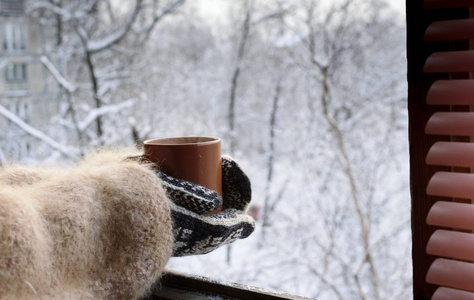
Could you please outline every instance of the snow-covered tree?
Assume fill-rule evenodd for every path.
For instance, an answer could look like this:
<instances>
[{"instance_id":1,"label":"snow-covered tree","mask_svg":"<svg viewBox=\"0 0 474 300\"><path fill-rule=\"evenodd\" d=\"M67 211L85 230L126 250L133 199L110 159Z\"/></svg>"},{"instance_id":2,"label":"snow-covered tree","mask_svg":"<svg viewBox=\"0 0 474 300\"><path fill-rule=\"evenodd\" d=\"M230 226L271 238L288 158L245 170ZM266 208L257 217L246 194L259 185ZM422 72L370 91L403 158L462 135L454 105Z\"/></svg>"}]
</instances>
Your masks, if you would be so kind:
<instances>
[{"instance_id":1,"label":"snow-covered tree","mask_svg":"<svg viewBox=\"0 0 474 300\"><path fill-rule=\"evenodd\" d=\"M137 61L143 54L143 50L156 25L169 15L175 12L185 1L181 0L170 1L138 0L124 3L112 0L75 1L71 0L54 0L52 1L30 1L26 3L26 12L41 26L46 37L45 49L41 61L56 80L60 88L58 115L53 119L55 127L62 126L62 135L55 131L56 138L70 145L77 146L81 155L90 146L121 144L129 143L132 136L132 129L127 124L127 113L121 113L131 109L139 100L138 95L129 93L129 86L133 85L134 72Z\"/></svg>"},{"instance_id":2,"label":"snow-covered tree","mask_svg":"<svg viewBox=\"0 0 474 300\"><path fill-rule=\"evenodd\" d=\"M240 65L239 89L237 93L242 101L236 109L235 135L238 139L237 155L250 160L247 165L253 177L255 202L263 208L259 230L252 238L253 246L234 244L235 259L229 267L224 264L205 268L217 259L224 261L225 253L189 260L198 267L191 267L175 262L186 269L216 276L223 274L235 279L323 299L403 299L410 294L409 209L405 100L404 51L404 29L379 1L337 1L329 3L314 1L284 1L285 10L293 12L258 28L248 36L250 40Z\"/></svg>"}]
</instances>

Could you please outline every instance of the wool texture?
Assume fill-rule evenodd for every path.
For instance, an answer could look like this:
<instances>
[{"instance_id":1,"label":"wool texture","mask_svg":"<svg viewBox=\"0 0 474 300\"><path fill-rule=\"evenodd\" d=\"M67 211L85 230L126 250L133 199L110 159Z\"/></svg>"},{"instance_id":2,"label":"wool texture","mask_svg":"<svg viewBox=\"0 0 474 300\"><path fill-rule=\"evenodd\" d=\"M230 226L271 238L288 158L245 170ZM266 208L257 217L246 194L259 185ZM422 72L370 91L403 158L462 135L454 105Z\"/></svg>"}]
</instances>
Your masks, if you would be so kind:
<instances>
[{"instance_id":1,"label":"wool texture","mask_svg":"<svg viewBox=\"0 0 474 300\"><path fill-rule=\"evenodd\" d=\"M173 231L175 239L173 253L175 257L210 253L225 244L232 243L238 239L245 239L255 230L255 221L245 211L251 200L251 183L248 177L233 159L229 156L222 156L222 166L223 198L215 192L193 183L170 177L158 171L158 175L162 180L162 184L167 192L173 225ZM223 210L212 214L207 214L217 209L222 204Z\"/></svg>"},{"instance_id":2,"label":"wool texture","mask_svg":"<svg viewBox=\"0 0 474 300\"><path fill-rule=\"evenodd\" d=\"M0 168L0 299L136 299L147 294L160 276L166 263L172 254L173 238L169 206L160 181L148 165L124 159L130 152L126 150L103 150L92 154L76 165L65 168L30 167L12 166Z\"/></svg>"}]
</instances>

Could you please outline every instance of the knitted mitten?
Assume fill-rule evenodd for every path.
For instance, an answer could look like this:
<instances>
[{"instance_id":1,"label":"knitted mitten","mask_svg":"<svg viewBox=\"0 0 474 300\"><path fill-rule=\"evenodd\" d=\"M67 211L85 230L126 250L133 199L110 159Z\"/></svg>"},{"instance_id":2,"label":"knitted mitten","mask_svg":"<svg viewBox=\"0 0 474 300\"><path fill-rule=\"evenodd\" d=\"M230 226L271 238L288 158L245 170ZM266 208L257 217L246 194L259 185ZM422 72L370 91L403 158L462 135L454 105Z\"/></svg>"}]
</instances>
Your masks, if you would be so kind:
<instances>
[{"instance_id":1,"label":"knitted mitten","mask_svg":"<svg viewBox=\"0 0 474 300\"><path fill-rule=\"evenodd\" d=\"M171 215L175 240L173 248L173 256L182 256L208 253L225 244L231 243L238 239L248 237L254 230L254 221L250 216L246 215L245 211L251 199L251 187L249 179L233 159L228 156L223 156L222 164L223 198L215 192L198 185L171 177L159 172L157 173L161 180L170 201ZM208 214L222 205L223 210L214 214Z\"/></svg>"}]
</instances>

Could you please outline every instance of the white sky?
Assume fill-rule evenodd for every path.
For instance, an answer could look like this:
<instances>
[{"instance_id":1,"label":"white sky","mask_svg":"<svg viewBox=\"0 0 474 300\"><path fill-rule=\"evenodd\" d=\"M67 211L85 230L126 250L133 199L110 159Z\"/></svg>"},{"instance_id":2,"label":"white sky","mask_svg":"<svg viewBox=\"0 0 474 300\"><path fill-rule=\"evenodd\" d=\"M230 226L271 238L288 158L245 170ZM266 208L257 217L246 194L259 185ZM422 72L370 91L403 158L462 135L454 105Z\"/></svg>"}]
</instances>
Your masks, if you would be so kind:
<instances>
[{"instance_id":1,"label":"white sky","mask_svg":"<svg viewBox=\"0 0 474 300\"><path fill-rule=\"evenodd\" d=\"M405 12L405 5L406 1L404 0L388 0L389 3L398 11L399 11L404 14Z\"/></svg>"},{"instance_id":2,"label":"white sky","mask_svg":"<svg viewBox=\"0 0 474 300\"><path fill-rule=\"evenodd\" d=\"M196 5L196 6L200 12L208 18L214 19L220 21L225 17L227 12L228 6L228 1L224 0L199 0L199 5Z\"/></svg>"}]
</instances>

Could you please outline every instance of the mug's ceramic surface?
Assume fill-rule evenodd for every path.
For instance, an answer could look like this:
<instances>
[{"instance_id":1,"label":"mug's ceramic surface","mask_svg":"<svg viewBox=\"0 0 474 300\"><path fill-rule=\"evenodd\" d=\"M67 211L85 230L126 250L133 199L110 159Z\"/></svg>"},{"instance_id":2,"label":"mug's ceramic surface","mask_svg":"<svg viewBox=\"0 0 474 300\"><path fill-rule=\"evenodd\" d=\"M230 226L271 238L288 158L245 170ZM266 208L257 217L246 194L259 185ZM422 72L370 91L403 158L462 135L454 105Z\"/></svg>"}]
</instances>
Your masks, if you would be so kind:
<instances>
[{"instance_id":1,"label":"mug's ceramic surface","mask_svg":"<svg viewBox=\"0 0 474 300\"><path fill-rule=\"evenodd\" d=\"M184 180L189 181L215 191L222 196L221 141L219 138L211 137L178 137L174 138L165 138L148 140L144 142L144 155L150 160L157 164L161 171L170 176Z\"/></svg>"}]
</instances>

